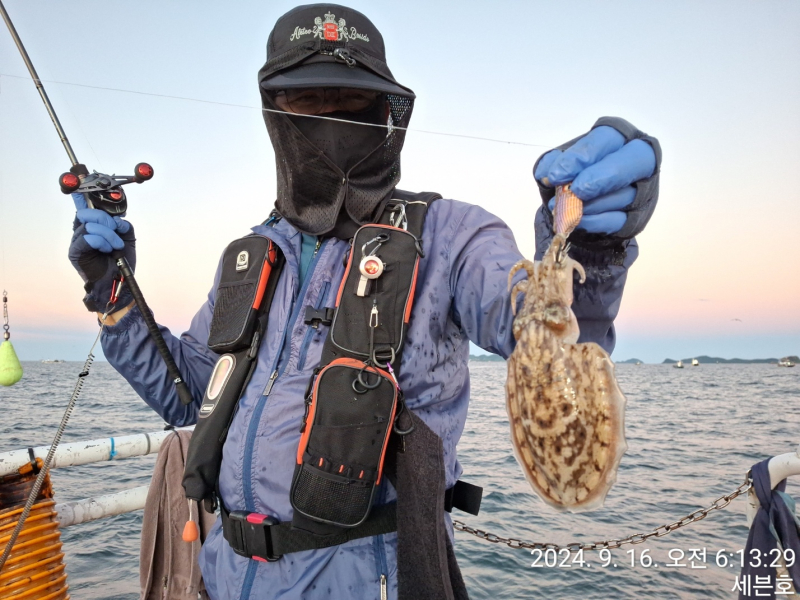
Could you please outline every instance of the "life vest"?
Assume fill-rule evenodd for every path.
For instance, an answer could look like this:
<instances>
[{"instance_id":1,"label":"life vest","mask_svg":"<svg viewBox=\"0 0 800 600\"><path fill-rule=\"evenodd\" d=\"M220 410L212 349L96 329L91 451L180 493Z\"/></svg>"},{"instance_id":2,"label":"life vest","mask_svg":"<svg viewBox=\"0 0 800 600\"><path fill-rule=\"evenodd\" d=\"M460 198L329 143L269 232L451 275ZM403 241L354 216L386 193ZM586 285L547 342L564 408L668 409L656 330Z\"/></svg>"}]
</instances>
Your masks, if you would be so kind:
<instances>
[{"instance_id":1,"label":"life vest","mask_svg":"<svg viewBox=\"0 0 800 600\"><path fill-rule=\"evenodd\" d=\"M260 560L278 560L284 553L332 546L353 539L398 531L399 543L423 533L413 529L423 524L417 513L427 513L435 522L426 523L424 533L444 550L442 513L455 507L477 515L482 489L462 481L445 491L441 440L415 415L406 409L398 381L405 335L412 311L419 260L423 257L422 232L428 205L441 196L431 193L415 194L396 190L377 222L359 227L354 236L334 309L306 308L305 323L330 325L320 364L309 382L290 498L294 511L292 523L281 523L268 515L229 510L220 503L224 537L238 554ZM208 346L220 355L207 387L187 458L183 484L188 498L204 502L207 509L213 508L225 436L241 394L254 370L258 347L265 334L267 315L284 260L276 246L261 236L252 235L233 242L225 251ZM398 503L373 508L375 489L387 476L398 491ZM437 481L412 481L421 471L410 464L415 460L413 451L430 454L438 470L429 476ZM262 265L258 276L242 266L246 259L249 265ZM419 502L434 504L432 511L419 506Z\"/></svg>"}]
</instances>

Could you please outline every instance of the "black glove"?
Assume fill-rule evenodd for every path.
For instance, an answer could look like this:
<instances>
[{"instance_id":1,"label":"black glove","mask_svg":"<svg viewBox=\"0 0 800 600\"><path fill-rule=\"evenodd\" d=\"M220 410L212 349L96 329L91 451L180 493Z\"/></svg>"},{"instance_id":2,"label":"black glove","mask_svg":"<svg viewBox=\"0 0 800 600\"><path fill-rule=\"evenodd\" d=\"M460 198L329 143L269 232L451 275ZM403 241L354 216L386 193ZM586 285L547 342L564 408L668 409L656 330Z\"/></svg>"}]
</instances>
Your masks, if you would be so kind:
<instances>
[{"instance_id":1,"label":"black glove","mask_svg":"<svg viewBox=\"0 0 800 600\"><path fill-rule=\"evenodd\" d=\"M87 208L83 194L73 194L73 199L78 209L73 227L74 231L69 250L69 259L83 280L86 293L83 301L89 311L94 312L105 313L107 308L110 314L131 304L133 297L128 286L123 284L116 304L108 305L112 292L120 277L119 270L111 253L120 250L134 271L136 262L134 229L130 223L117 216L113 217L100 210Z\"/></svg>"}]
</instances>

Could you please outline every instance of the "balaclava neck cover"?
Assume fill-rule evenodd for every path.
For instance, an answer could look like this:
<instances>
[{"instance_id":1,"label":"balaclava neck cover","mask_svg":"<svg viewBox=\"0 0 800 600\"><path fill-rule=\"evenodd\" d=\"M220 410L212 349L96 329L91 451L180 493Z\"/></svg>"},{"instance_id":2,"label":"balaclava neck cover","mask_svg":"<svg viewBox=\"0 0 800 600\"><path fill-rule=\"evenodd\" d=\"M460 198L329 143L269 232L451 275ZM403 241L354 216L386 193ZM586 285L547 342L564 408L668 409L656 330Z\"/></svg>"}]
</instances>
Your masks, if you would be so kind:
<instances>
[{"instance_id":1,"label":"balaclava neck cover","mask_svg":"<svg viewBox=\"0 0 800 600\"><path fill-rule=\"evenodd\" d=\"M342 221L358 225L371 222L400 180L400 154L413 107L414 93L397 83L386 65L382 39L374 25L358 12L337 5L311 5L297 8L281 17L270 35L266 63L259 73L262 101L264 118L276 155L277 187L276 209L299 230L310 235L340 234ZM277 110L271 93L291 87L354 87L382 92L374 107L364 113L330 113L322 115L353 122L334 121L273 111Z\"/></svg>"}]
</instances>

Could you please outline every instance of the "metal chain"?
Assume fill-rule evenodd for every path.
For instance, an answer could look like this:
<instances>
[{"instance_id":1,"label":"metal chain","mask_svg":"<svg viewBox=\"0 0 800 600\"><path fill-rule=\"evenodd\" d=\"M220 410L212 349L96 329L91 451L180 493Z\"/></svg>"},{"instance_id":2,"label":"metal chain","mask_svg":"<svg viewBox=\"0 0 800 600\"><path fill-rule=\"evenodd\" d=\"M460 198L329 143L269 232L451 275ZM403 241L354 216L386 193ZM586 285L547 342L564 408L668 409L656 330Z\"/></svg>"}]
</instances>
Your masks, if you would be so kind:
<instances>
[{"instance_id":1,"label":"metal chain","mask_svg":"<svg viewBox=\"0 0 800 600\"><path fill-rule=\"evenodd\" d=\"M621 539L613 539L600 542L586 543L574 542L561 546L555 543L541 542L527 542L514 538L507 538L479 529L472 528L460 521L452 520L455 530L471 534L492 543L502 543L512 548L535 549L546 550L551 549L558 551L566 549L573 553L582 550L615 549L627 544L640 544L653 537L663 537L680 528L703 519L713 511L722 509L728 506L732 500L749 491L753 487L749 471L743 483L731 493L720 497L708 507L699 509L691 513L679 520L669 524L662 525L646 533L636 533Z\"/></svg>"},{"instance_id":2,"label":"metal chain","mask_svg":"<svg viewBox=\"0 0 800 600\"><path fill-rule=\"evenodd\" d=\"M8 320L7 299L7 291L3 290L3 320L4 340L8 340L10 337Z\"/></svg>"}]
</instances>

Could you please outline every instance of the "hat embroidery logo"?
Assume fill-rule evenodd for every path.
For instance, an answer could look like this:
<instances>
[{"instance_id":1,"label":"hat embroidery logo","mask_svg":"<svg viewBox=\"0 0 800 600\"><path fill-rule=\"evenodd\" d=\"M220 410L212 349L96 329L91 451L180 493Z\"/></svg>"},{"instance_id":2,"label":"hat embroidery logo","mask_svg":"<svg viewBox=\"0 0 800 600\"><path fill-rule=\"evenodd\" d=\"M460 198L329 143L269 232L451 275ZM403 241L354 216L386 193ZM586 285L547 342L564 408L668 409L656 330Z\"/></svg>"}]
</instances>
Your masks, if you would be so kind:
<instances>
[{"instance_id":1,"label":"hat embroidery logo","mask_svg":"<svg viewBox=\"0 0 800 600\"><path fill-rule=\"evenodd\" d=\"M328 41L353 40L358 40L366 42L370 41L368 35L359 33L356 28L351 26L348 31L345 20L340 18L337 23L334 13L326 13L324 22L320 17L316 17L313 29L309 29L297 26L290 37L290 41L294 41L299 39L303 36L308 35Z\"/></svg>"}]
</instances>

